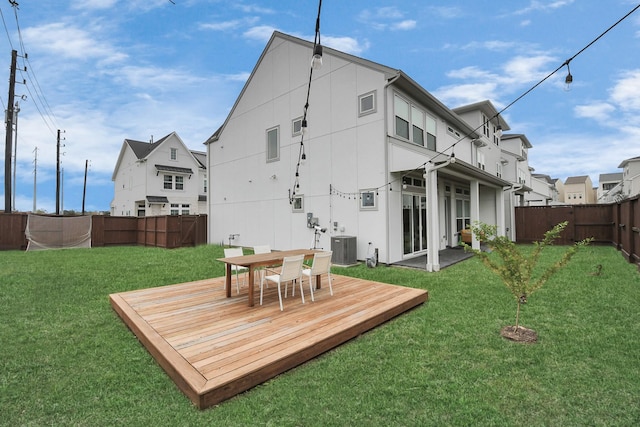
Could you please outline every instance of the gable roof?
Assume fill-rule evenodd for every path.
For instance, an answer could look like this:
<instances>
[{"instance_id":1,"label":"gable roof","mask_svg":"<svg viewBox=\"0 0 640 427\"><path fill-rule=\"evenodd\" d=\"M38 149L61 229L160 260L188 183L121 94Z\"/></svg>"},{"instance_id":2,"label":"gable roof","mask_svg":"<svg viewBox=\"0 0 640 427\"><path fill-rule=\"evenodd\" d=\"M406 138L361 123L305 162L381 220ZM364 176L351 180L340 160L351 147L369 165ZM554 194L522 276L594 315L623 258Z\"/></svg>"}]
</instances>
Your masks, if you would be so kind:
<instances>
[{"instance_id":1,"label":"gable roof","mask_svg":"<svg viewBox=\"0 0 640 427\"><path fill-rule=\"evenodd\" d=\"M507 131L511 129L508 124L503 117L501 118L497 110L492 103L488 100L484 100L475 103L454 108L453 107L453 111L457 114L463 114L468 112L480 110L490 121L495 118L496 125L500 125L502 127L503 131Z\"/></svg>"},{"instance_id":2,"label":"gable roof","mask_svg":"<svg viewBox=\"0 0 640 427\"><path fill-rule=\"evenodd\" d=\"M329 55L378 71L383 74L388 82L405 91L416 98L416 100L433 109L453 125L461 129L470 138L478 138L473 128L434 96L399 69L392 68L372 61L323 46L323 55ZM311 54L313 47L313 43L275 30L262 53L224 122L204 143L206 145L216 142L219 138L251 82L261 63L276 41L289 42L308 47Z\"/></svg>"},{"instance_id":3,"label":"gable roof","mask_svg":"<svg viewBox=\"0 0 640 427\"><path fill-rule=\"evenodd\" d=\"M507 141L507 140L519 138L524 143L526 148L530 148L534 147L532 145L526 136L527 135L521 134L503 134L501 138L502 141Z\"/></svg>"},{"instance_id":4,"label":"gable roof","mask_svg":"<svg viewBox=\"0 0 640 427\"><path fill-rule=\"evenodd\" d=\"M600 174L599 177L599 181L600 183L608 181L612 181L616 182L618 181L622 181L623 177L623 173L619 172L620 173L610 173Z\"/></svg>"},{"instance_id":5,"label":"gable roof","mask_svg":"<svg viewBox=\"0 0 640 427\"><path fill-rule=\"evenodd\" d=\"M585 184L587 180L588 176L584 175L585 176L576 176L568 177L565 182L565 185L578 184Z\"/></svg>"},{"instance_id":6,"label":"gable roof","mask_svg":"<svg viewBox=\"0 0 640 427\"><path fill-rule=\"evenodd\" d=\"M620 168L624 168L627 164L633 162L640 161L640 156L636 157L635 157L624 160L618 167Z\"/></svg>"}]
</instances>

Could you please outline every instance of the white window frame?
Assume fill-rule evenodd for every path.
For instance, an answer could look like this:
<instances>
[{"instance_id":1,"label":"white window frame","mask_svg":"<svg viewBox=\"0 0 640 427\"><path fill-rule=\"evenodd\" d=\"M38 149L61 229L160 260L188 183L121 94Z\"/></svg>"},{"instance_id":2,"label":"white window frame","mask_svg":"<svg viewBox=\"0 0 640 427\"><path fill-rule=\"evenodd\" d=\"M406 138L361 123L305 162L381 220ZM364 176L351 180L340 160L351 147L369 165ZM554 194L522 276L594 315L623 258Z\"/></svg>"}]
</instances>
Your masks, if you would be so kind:
<instances>
[{"instance_id":1,"label":"white window frame","mask_svg":"<svg viewBox=\"0 0 640 427\"><path fill-rule=\"evenodd\" d=\"M166 190L173 190L173 175L164 174L163 177L163 189ZM166 186L169 185L169 187Z\"/></svg>"},{"instance_id":2,"label":"white window frame","mask_svg":"<svg viewBox=\"0 0 640 427\"><path fill-rule=\"evenodd\" d=\"M174 189L177 190L184 190L184 176L178 175L176 175L175 178Z\"/></svg>"},{"instance_id":3,"label":"white window frame","mask_svg":"<svg viewBox=\"0 0 640 427\"><path fill-rule=\"evenodd\" d=\"M477 153L477 166L479 169L484 170L486 169L485 164L485 154L482 152L478 150Z\"/></svg>"},{"instance_id":4,"label":"white window frame","mask_svg":"<svg viewBox=\"0 0 640 427\"><path fill-rule=\"evenodd\" d=\"M359 117L375 113L377 112L377 91L376 90L363 94L358 97L358 111ZM370 96L372 99L372 108L367 109L363 109L363 101Z\"/></svg>"},{"instance_id":5,"label":"white window frame","mask_svg":"<svg viewBox=\"0 0 640 427\"><path fill-rule=\"evenodd\" d=\"M175 161L179 160L178 159L178 149L176 148L170 148L170 160Z\"/></svg>"},{"instance_id":6,"label":"white window frame","mask_svg":"<svg viewBox=\"0 0 640 427\"><path fill-rule=\"evenodd\" d=\"M396 92L394 95L394 135L415 145L421 146L433 151L437 151L437 119L426 110L408 100ZM408 123L408 135L398 134L398 119ZM398 105L400 101L408 107L407 117L398 114ZM422 141L416 142L414 136L417 128L421 131Z\"/></svg>"},{"instance_id":7,"label":"white window frame","mask_svg":"<svg viewBox=\"0 0 640 427\"><path fill-rule=\"evenodd\" d=\"M280 160L280 131L279 126L275 126L266 130L266 160L268 163L278 161ZM276 141L275 153L270 153L270 134L275 131Z\"/></svg>"},{"instance_id":8,"label":"white window frame","mask_svg":"<svg viewBox=\"0 0 640 427\"><path fill-rule=\"evenodd\" d=\"M303 212L304 212L304 195L300 194L296 194L298 195L293 196L291 205L292 207L292 212L296 213Z\"/></svg>"},{"instance_id":9,"label":"white window frame","mask_svg":"<svg viewBox=\"0 0 640 427\"><path fill-rule=\"evenodd\" d=\"M302 134L302 123L303 117L299 117L297 118L292 120L292 136L298 136Z\"/></svg>"},{"instance_id":10,"label":"white window frame","mask_svg":"<svg viewBox=\"0 0 640 427\"><path fill-rule=\"evenodd\" d=\"M364 211L373 210L378 210L378 198L377 189L361 189L360 192L360 210L366 210Z\"/></svg>"}]
</instances>

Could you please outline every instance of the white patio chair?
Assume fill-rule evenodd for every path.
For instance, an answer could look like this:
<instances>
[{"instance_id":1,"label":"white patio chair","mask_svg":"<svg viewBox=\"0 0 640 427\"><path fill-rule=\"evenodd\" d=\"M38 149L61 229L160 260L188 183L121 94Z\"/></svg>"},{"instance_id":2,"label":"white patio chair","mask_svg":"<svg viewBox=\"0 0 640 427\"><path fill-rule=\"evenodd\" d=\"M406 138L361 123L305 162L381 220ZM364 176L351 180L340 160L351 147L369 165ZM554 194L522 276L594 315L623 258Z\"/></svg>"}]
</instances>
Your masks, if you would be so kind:
<instances>
[{"instance_id":1,"label":"white patio chair","mask_svg":"<svg viewBox=\"0 0 640 427\"><path fill-rule=\"evenodd\" d=\"M327 274L329 283L330 293L333 297L333 292L332 288L330 267L331 265L332 251L326 251L324 252L319 252L314 254L314 256L311 268L307 268L302 270L302 274L308 278L312 301L315 301L314 298L312 278L320 275Z\"/></svg>"},{"instance_id":2,"label":"white patio chair","mask_svg":"<svg viewBox=\"0 0 640 427\"><path fill-rule=\"evenodd\" d=\"M260 254L271 253L271 249L269 245L259 245L253 247L254 254ZM260 268L255 270L256 272L260 274L260 280L262 280L262 276L264 275L264 268Z\"/></svg>"},{"instance_id":3,"label":"white patio chair","mask_svg":"<svg viewBox=\"0 0 640 427\"><path fill-rule=\"evenodd\" d=\"M237 293L239 294L240 290L238 276L239 272L247 272L249 268L242 266L231 264L231 271L232 275L235 271ZM244 255L241 246L236 248L225 248L224 250L225 258L235 257ZM245 278L243 276L243 286L245 282Z\"/></svg>"},{"instance_id":4,"label":"white patio chair","mask_svg":"<svg viewBox=\"0 0 640 427\"><path fill-rule=\"evenodd\" d=\"M281 290L281 284L285 283L285 296L286 298L288 282L297 280L300 285L300 290L302 294L302 301L304 305L304 297L302 287L302 264L304 260L304 255L299 255L297 256L285 257L279 274L264 275L261 280L260 285L260 305L263 305L263 294L265 282L273 282L277 284L278 288L278 294L280 306L280 310L283 311L282 295Z\"/></svg>"}]
</instances>

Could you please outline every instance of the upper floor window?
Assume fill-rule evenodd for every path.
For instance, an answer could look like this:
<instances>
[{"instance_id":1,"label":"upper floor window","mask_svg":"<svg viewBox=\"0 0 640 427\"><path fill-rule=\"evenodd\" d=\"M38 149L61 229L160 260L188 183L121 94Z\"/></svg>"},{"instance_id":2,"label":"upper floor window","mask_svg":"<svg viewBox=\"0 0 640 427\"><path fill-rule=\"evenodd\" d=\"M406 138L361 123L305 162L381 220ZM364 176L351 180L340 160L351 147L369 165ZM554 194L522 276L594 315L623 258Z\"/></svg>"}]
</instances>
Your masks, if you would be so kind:
<instances>
[{"instance_id":1,"label":"upper floor window","mask_svg":"<svg viewBox=\"0 0 640 427\"><path fill-rule=\"evenodd\" d=\"M360 96L359 97L359 115L362 116L367 114L376 113L376 93L377 92L373 91Z\"/></svg>"},{"instance_id":2,"label":"upper floor window","mask_svg":"<svg viewBox=\"0 0 640 427\"><path fill-rule=\"evenodd\" d=\"M177 151L179 151L175 148L171 148L170 151L170 159L173 160L177 160Z\"/></svg>"},{"instance_id":3,"label":"upper floor window","mask_svg":"<svg viewBox=\"0 0 640 427\"><path fill-rule=\"evenodd\" d=\"M396 94L395 99L395 134L417 145L424 146L429 149L436 151L436 120L417 106L412 105Z\"/></svg>"},{"instance_id":4,"label":"upper floor window","mask_svg":"<svg viewBox=\"0 0 640 427\"><path fill-rule=\"evenodd\" d=\"M267 154L267 159L266 157L267 162L270 162L279 160L279 127L273 127L275 128L268 129L266 134L267 136L267 142L266 140L267 148L266 150Z\"/></svg>"},{"instance_id":5,"label":"upper floor window","mask_svg":"<svg viewBox=\"0 0 640 427\"><path fill-rule=\"evenodd\" d=\"M482 113L483 129L483 133L488 139L489 137L489 132L490 130L489 125L489 121L485 115L483 114Z\"/></svg>"},{"instance_id":6,"label":"upper floor window","mask_svg":"<svg viewBox=\"0 0 640 427\"><path fill-rule=\"evenodd\" d=\"M173 176L171 175L164 175L164 189L168 189L169 190L173 189Z\"/></svg>"},{"instance_id":7,"label":"upper floor window","mask_svg":"<svg viewBox=\"0 0 640 427\"><path fill-rule=\"evenodd\" d=\"M184 190L184 177L179 175L175 176L169 175L163 175L163 188L167 190Z\"/></svg>"},{"instance_id":8,"label":"upper floor window","mask_svg":"<svg viewBox=\"0 0 640 427\"><path fill-rule=\"evenodd\" d=\"M485 156L483 152L478 151L477 154L477 167L482 170L485 170Z\"/></svg>"},{"instance_id":9,"label":"upper floor window","mask_svg":"<svg viewBox=\"0 0 640 427\"><path fill-rule=\"evenodd\" d=\"M175 189L178 190L183 190L184 188L184 177L182 176L175 176Z\"/></svg>"},{"instance_id":10,"label":"upper floor window","mask_svg":"<svg viewBox=\"0 0 640 427\"><path fill-rule=\"evenodd\" d=\"M502 163L498 162L496 162L496 176L501 178L502 176Z\"/></svg>"},{"instance_id":11,"label":"upper floor window","mask_svg":"<svg viewBox=\"0 0 640 427\"><path fill-rule=\"evenodd\" d=\"M203 187L204 193L207 193L208 182L206 177L204 178Z\"/></svg>"}]
</instances>

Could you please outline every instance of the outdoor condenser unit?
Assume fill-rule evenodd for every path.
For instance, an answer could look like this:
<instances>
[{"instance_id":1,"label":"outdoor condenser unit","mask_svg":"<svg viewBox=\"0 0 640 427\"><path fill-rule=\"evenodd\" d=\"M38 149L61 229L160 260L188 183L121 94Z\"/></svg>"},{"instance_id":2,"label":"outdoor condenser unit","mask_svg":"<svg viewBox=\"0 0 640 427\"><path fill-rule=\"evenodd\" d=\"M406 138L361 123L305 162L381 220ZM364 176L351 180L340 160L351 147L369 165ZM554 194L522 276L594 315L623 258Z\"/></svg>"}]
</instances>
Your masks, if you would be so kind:
<instances>
[{"instance_id":1,"label":"outdoor condenser unit","mask_svg":"<svg viewBox=\"0 0 640 427\"><path fill-rule=\"evenodd\" d=\"M342 265L352 265L357 263L357 253L356 236L336 236L331 238L332 262L333 264Z\"/></svg>"}]
</instances>

